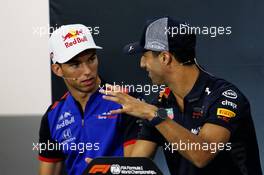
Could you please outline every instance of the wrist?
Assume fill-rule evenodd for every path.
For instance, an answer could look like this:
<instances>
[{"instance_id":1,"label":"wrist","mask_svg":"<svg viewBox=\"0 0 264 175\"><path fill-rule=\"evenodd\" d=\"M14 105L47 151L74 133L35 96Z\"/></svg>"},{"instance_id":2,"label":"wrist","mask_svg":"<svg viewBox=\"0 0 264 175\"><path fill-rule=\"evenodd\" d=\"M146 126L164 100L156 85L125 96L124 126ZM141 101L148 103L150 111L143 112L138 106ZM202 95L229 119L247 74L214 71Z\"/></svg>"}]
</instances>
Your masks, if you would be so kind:
<instances>
[{"instance_id":1,"label":"wrist","mask_svg":"<svg viewBox=\"0 0 264 175\"><path fill-rule=\"evenodd\" d=\"M168 117L168 113L166 109L164 108L158 108L156 112L155 113L154 117L150 120L148 121L154 126L156 126L165 121Z\"/></svg>"},{"instance_id":2,"label":"wrist","mask_svg":"<svg viewBox=\"0 0 264 175\"><path fill-rule=\"evenodd\" d=\"M149 122L150 121L156 116L156 111L157 113L158 109L157 107L153 105L149 105L147 115L146 113L146 118Z\"/></svg>"}]
</instances>

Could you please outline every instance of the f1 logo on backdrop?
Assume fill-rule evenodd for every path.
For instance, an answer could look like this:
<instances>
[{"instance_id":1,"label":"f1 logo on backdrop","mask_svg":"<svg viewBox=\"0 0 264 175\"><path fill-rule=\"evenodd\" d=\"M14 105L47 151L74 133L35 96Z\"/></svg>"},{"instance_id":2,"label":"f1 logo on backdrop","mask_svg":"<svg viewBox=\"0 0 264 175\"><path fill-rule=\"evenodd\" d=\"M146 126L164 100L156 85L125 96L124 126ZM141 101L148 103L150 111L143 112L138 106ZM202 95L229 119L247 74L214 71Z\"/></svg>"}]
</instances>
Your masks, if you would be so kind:
<instances>
[{"instance_id":1,"label":"f1 logo on backdrop","mask_svg":"<svg viewBox=\"0 0 264 175\"><path fill-rule=\"evenodd\" d=\"M151 159L142 157L100 157L93 159L89 164L89 165L84 171L82 175L105 175L112 174L110 175L133 174L142 174L163 175L163 174L154 163Z\"/></svg>"},{"instance_id":2,"label":"f1 logo on backdrop","mask_svg":"<svg viewBox=\"0 0 264 175\"><path fill-rule=\"evenodd\" d=\"M97 173L106 174L110 168L110 165L106 165L105 164L101 165L95 165L90 169L89 174L96 174Z\"/></svg>"}]
</instances>

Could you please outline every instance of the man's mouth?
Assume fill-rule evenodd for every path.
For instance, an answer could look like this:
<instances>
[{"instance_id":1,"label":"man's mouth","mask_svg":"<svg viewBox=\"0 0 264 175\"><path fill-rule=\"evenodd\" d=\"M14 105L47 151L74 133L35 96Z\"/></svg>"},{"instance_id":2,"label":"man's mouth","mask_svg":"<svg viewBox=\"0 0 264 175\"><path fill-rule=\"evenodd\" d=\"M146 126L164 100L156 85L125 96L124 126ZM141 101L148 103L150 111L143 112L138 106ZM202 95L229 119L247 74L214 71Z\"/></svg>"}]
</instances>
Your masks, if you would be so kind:
<instances>
[{"instance_id":1,"label":"man's mouth","mask_svg":"<svg viewBox=\"0 0 264 175\"><path fill-rule=\"evenodd\" d=\"M93 84L94 83L94 79L96 78L88 78L90 79L86 79L80 82L86 86L89 86Z\"/></svg>"}]
</instances>

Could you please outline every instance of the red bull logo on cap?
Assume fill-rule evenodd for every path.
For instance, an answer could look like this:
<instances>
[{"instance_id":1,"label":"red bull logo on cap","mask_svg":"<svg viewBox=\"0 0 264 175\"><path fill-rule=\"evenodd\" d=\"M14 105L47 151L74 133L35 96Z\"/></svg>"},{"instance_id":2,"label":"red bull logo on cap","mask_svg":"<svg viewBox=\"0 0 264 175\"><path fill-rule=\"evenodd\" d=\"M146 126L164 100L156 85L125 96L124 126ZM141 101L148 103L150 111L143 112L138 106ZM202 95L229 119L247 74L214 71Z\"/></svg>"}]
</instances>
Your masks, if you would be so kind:
<instances>
[{"instance_id":1,"label":"red bull logo on cap","mask_svg":"<svg viewBox=\"0 0 264 175\"><path fill-rule=\"evenodd\" d=\"M83 30L73 30L71 31L64 36L61 37L64 39L65 42L67 39L75 38L79 35L84 33L81 31Z\"/></svg>"},{"instance_id":2,"label":"red bull logo on cap","mask_svg":"<svg viewBox=\"0 0 264 175\"><path fill-rule=\"evenodd\" d=\"M63 40L65 43L65 47L68 48L79 43L81 43L87 41L88 41L86 36L81 37L80 35L83 35L83 31L81 30L73 30L69 32L64 36L62 36ZM71 41L67 41L71 39L72 39L74 40Z\"/></svg>"}]
</instances>

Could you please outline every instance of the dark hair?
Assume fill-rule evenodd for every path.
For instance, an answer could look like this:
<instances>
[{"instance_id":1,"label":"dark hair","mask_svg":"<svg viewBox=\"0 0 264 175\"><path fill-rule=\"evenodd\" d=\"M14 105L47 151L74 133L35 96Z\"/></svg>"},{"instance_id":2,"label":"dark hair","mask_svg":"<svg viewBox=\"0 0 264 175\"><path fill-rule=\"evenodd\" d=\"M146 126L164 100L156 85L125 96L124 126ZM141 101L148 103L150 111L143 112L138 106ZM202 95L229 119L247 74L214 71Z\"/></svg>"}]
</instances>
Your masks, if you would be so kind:
<instances>
[{"instance_id":1,"label":"dark hair","mask_svg":"<svg viewBox=\"0 0 264 175\"><path fill-rule=\"evenodd\" d=\"M156 57L160 55L161 51L151 51L153 56Z\"/></svg>"},{"instance_id":2,"label":"dark hair","mask_svg":"<svg viewBox=\"0 0 264 175\"><path fill-rule=\"evenodd\" d=\"M195 59L194 61L195 56L191 55L193 56L190 55L188 58L179 56L174 52L170 52L175 58L179 63L183 63L185 65L191 65L195 64ZM152 51L153 56L156 57L160 55L161 51Z\"/></svg>"}]
</instances>

